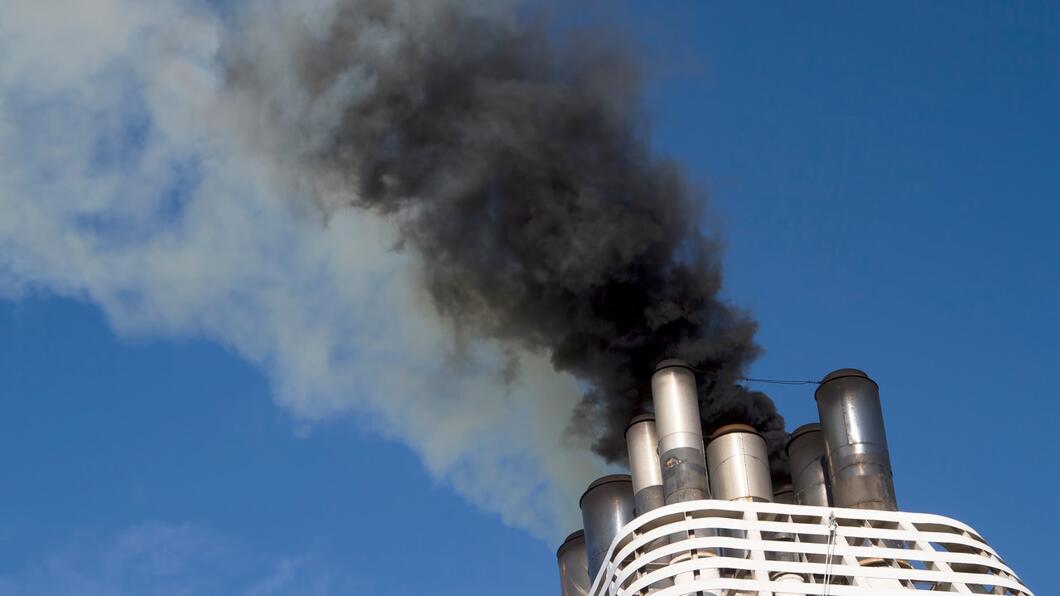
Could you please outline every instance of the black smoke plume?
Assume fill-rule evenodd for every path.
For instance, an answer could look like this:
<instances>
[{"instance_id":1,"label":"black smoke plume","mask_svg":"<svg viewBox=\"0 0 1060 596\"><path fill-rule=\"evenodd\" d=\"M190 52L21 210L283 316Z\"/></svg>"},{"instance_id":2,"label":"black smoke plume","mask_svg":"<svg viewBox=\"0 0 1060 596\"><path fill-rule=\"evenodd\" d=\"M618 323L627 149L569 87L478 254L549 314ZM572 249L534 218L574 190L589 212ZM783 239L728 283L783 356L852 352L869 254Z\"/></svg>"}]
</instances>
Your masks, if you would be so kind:
<instances>
[{"instance_id":1,"label":"black smoke plume","mask_svg":"<svg viewBox=\"0 0 1060 596\"><path fill-rule=\"evenodd\" d=\"M655 363L666 357L684 358L700 370L700 394L705 430L732 422L749 423L766 433L774 452L783 442L783 420L768 396L737 384L748 364L758 355L753 319L721 298L722 278L719 244L700 230L703 197L685 181L675 164L652 153L642 107L639 72L625 47L604 36L555 29L484 2L350 0L321 16L277 27L275 42L286 54L282 73L260 47L229 40L222 53L229 88L269 115L263 126L284 127L286 158L304 179L332 180L343 203L399 220L402 246L418 258L424 288L438 312L452 323L458 337L492 339L512 349L547 353L556 370L572 374L586 386L570 430L591 438L593 450L612 462L625 459L623 432L628 419L650 406L650 379Z\"/></svg>"}]
</instances>

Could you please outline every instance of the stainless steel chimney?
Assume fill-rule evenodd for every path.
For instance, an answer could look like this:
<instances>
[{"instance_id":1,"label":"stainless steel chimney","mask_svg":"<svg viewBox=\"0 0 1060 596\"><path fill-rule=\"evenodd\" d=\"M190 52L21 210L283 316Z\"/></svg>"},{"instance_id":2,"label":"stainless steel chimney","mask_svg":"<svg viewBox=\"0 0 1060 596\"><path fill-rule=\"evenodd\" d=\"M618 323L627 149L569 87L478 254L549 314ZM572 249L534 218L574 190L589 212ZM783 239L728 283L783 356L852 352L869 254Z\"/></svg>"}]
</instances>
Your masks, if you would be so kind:
<instances>
[{"instance_id":1,"label":"stainless steel chimney","mask_svg":"<svg viewBox=\"0 0 1060 596\"><path fill-rule=\"evenodd\" d=\"M791 435L786 447L790 463L795 502L802 505L827 507L832 505L829 486L825 443L820 424L812 423L798 427Z\"/></svg>"},{"instance_id":2,"label":"stainless steel chimney","mask_svg":"<svg viewBox=\"0 0 1060 596\"><path fill-rule=\"evenodd\" d=\"M631 476L625 474L604 476L591 483L579 501L582 514L588 566L588 575L590 583L594 580L602 565L612 542L622 527L634 519L634 501Z\"/></svg>"},{"instance_id":3,"label":"stainless steel chimney","mask_svg":"<svg viewBox=\"0 0 1060 596\"><path fill-rule=\"evenodd\" d=\"M722 500L768 502L772 500L773 493L767 447L764 439L753 427L742 424L730 424L717 429L712 435L706 449L706 455L713 498Z\"/></svg>"},{"instance_id":4,"label":"stainless steel chimney","mask_svg":"<svg viewBox=\"0 0 1060 596\"><path fill-rule=\"evenodd\" d=\"M659 444L658 449L662 470L665 504L710 498L698 401L694 374L688 363L678 360L666 360L658 364L652 378L652 390Z\"/></svg>"},{"instance_id":5,"label":"stainless steel chimney","mask_svg":"<svg viewBox=\"0 0 1060 596\"><path fill-rule=\"evenodd\" d=\"M646 414L634 417L626 428L626 436L635 503L635 515L639 516L665 505L661 468L658 452L658 435L654 416ZM664 536L652 543L648 548L662 548L669 542L669 537ZM672 581L663 580L652 584L651 589L663 589L672 585ZM669 561L669 557L664 557L648 567L663 566Z\"/></svg>"},{"instance_id":6,"label":"stainless steel chimney","mask_svg":"<svg viewBox=\"0 0 1060 596\"><path fill-rule=\"evenodd\" d=\"M712 497L719 500L738 501L770 502L773 495L767 449L763 438L753 427L743 424L731 424L717 429L712 433L706 448L706 453ZM723 548L719 551L722 556L737 558L746 558L749 552L741 549ZM746 538L746 531L734 529L717 529L719 537Z\"/></svg>"},{"instance_id":7,"label":"stainless steel chimney","mask_svg":"<svg viewBox=\"0 0 1060 596\"><path fill-rule=\"evenodd\" d=\"M774 489L774 493L773 500L775 503L792 505L796 504L792 484L784 484L777 488Z\"/></svg>"},{"instance_id":8,"label":"stainless steel chimney","mask_svg":"<svg viewBox=\"0 0 1060 596\"><path fill-rule=\"evenodd\" d=\"M587 596L592 585L589 580L585 538L583 530L578 530L568 536L558 549L556 553L561 585L561 596Z\"/></svg>"},{"instance_id":9,"label":"stainless steel chimney","mask_svg":"<svg viewBox=\"0 0 1060 596\"><path fill-rule=\"evenodd\" d=\"M654 415L641 415L634 418L626 428L626 437L636 510L636 515L641 515L664 505L665 501L661 468L658 452L658 436Z\"/></svg>"},{"instance_id":10,"label":"stainless steel chimney","mask_svg":"<svg viewBox=\"0 0 1060 596\"><path fill-rule=\"evenodd\" d=\"M839 369L825 376L815 394L826 448L831 489L835 507L897 511L897 507L878 386L865 372L855 369Z\"/></svg>"},{"instance_id":11,"label":"stainless steel chimney","mask_svg":"<svg viewBox=\"0 0 1060 596\"><path fill-rule=\"evenodd\" d=\"M774 502L780 504L795 505L794 494L791 484L784 484L774 490ZM792 543L796 542L796 534L789 532L762 532L763 539ZM802 574L787 572L781 572L770 575L773 581L802 583L806 581ZM788 552L778 551L766 556L775 560L796 563L801 561L800 555L796 552ZM772 596L785 596L785 592L775 592ZM778 518L784 519L783 515Z\"/></svg>"}]
</instances>

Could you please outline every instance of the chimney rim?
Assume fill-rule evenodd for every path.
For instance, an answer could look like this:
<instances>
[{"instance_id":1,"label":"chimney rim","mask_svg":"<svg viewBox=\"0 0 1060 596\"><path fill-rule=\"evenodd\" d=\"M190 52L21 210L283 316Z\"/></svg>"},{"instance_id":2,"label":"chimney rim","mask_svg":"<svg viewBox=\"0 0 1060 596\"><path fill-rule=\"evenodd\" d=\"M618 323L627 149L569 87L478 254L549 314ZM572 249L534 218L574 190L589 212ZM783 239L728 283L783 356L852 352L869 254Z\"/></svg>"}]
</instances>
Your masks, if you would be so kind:
<instances>
[{"instance_id":1,"label":"chimney rim","mask_svg":"<svg viewBox=\"0 0 1060 596\"><path fill-rule=\"evenodd\" d=\"M695 372L692 366L686 361L682 359L672 358L667 358L657 363L654 370L653 374L657 373L667 368L684 368L694 373Z\"/></svg>"},{"instance_id":2,"label":"chimney rim","mask_svg":"<svg viewBox=\"0 0 1060 596\"><path fill-rule=\"evenodd\" d=\"M842 368L833 371L824 376L818 384L818 388L815 392L815 400L820 391L827 383L846 378L858 378L866 380L878 386L878 384L867 373L862 370L854 368Z\"/></svg>"},{"instance_id":3,"label":"chimney rim","mask_svg":"<svg viewBox=\"0 0 1060 596\"><path fill-rule=\"evenodd\" d=\"M628 433L629 429L638 424L645 422L655 422L656 418L654 414L644 413L646 414L641 414L634 417L630 420L625 429L625 433Z\"/></svg>"},{"instance_id":4,"label":"chimney rim","mask_svg":"<svg viewBox=\"0 0 1060 596\"><path fill-rule=\"evenodd\" d=\"M595 489L606 484L622 482L630 484L632 488L632 476L628 474L611 474L599 478L593 481L583 493L579 500L579 508L581 508L585 497Z\"/></svg>"},{"instance_id":5,"label":"chimney rim","mask_svg":"<svg viewBox=\"0 0 1060 596\"><path fill-rule=\"evenodd\" d=\"M814 432L823 432L820 422L813 422L811 423L803 424L791 432L785 444L785 452L788 452L792 443L797 439L807 434Z\"/></svg>"},{"instance_id":6,"label":"chimney rim","mask_svg":"<svg viewBox=\"0 0 1060 596\"><path fill-rule=\"evenodd\" d=\"M562 558L564 551L571 547L573 543L580 539L584 543L584 529L579 529L568 535L557 549L556 554L557 559Z\"/></svg>"},{"instance_id":7,"label":"chimney rim","mask_svg":"<svg viewBox=\"0 0 1060 596\"><path fill-rule=\"evenodd\" d=\"M764 438L760 432L751 425L740 423L734 423L722 426L714 430L710 435L707 441L708 444L713 441L725 435L739 432L744 433L757 435L758 436Z\"/></svg>"}]
</instances>

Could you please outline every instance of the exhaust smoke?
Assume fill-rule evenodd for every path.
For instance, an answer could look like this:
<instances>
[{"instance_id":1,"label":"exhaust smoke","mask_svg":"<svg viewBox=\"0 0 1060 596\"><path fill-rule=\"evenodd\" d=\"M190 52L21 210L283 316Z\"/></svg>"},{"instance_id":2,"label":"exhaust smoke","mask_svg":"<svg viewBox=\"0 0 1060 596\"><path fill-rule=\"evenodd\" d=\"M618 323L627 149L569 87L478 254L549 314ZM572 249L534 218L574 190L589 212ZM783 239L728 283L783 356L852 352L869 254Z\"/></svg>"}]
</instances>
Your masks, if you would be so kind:
<instances>
[{"instance_id":1,"label":"exhaust smoke","mask_svg":"<svg viewBox=\"0 0 1060 596\"><path fill-rule=\"evenodd\" d=\"M729 423L751 424L766 437L775 459L783 456L783 421L769 398L735 383L760 350L753 340L756 325L748 314L721 299L722 273L719 244L699 228L704 197L687 183L674 163L651 153L636 61L625 46L604 35L562 36L542 22L516 16L518 5L506 2L360 0L319 2L310 19L300 14L267 25L250 18L238 33L222 42L221 55L228 93L237 98L258 150L276 160L276 173L311 194L327 215L349 207L392 218L401 228L398 248L416 257L420 287L436 311L450 323L454 343L481 339L498 342L510 353L512 374L518 374L519 353L546 354L555 370L575 376L585 388L569 431L590 441L594 451L610 462L626 460L624 431L630 419L649 408L650 380L655 363L666 357L682 358L698 369L700 408L707 431Z\"/></svg>"},{"instance_id":2,"label":"exhaust smoke","mask_svg":"<svg viewBox=\"0 0 1060 596\"><path fill-rule=\"evenodd\" d=\"M733 382L756 353L753 321L718 297L721 279L717 244L695 227L703 203L672 164L651 154L634 61L620 42L527 18L523 6L506 1L240 0L236 2L92 0L92 18L80 18L60 0L13 4L0 21L0 84L5 94L0 142L0 296L15 298L38 291L86 300L99 307L120 337L161 339L194 337L217 342L260 369L300 432L355 412L372 431L405 444L421 458L430 474L482 508L556 543L577 521L571 502L604 467L582 448L588 443L612 461L624 459L623 428L649 402L651 366L663 357L681 356L699 369L697 393L707 429L729 422L747 422L769 437L783 427L768 399Z\"/></svg>"}]
</instances>

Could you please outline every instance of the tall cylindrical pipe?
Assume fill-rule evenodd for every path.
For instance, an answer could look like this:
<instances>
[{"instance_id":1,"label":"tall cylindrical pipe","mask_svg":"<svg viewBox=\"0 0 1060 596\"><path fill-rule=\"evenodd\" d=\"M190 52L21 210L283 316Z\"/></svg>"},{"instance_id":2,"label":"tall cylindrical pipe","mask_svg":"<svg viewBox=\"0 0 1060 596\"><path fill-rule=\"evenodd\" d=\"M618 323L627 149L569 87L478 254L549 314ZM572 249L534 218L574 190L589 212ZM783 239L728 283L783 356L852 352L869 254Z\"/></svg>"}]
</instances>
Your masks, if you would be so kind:
<instances>
[{"instance_id":1,"label":"tall cylindrical pipe","mask_svg":"<svg viewBox=\"0 0 1060 596\"><path fill-rule=\"evenodd\" d=\"M785 483L774 489L774 502L780 504L795 505L796 501L792 483ZM800 584L806 582L806 575L785 571L783 572L775 572L770 575L771 581L789 584ZM763 539L792 543L796 542L796 534L789 532L763 532ZM786 552L776 551L770 558L779 561L797 563L802 560L800 555L796 552ZM774 591L771 596L799 596L798 587L793 585L791 592L783 591Z\"/></svg>"},{"instance_id":2,"label":"tall cylindrical pipe","mask_svg":"<svg viewBox=\"0 0 1060 596\"><path fill-rule=\"evenodd\" d=\"M825 441L832 494L835 506L852 508L897 511L897 506L878 386L865 372L855 369L839 369L825 376L815 394Z\"/></svg>"},{"instance_id":3,"label":"tall cylindrical pipe","mask_svg":"<svg viewBox=\"0 0 1060 596\"><path fill-rule=\"evenodd\" d=\"M802 596L806 593L800 589L800 587L794 584L802 584L806 583L806 578L800 574L788 572L784 572L772 577L772 581L788 584L791 584L791 592L783 591L774 591L771 596Z\"/></svg>"},{"instance_id":4,"label":"tall cylindrical pipe","mask_svg":"<svg viewBox=\"0 0 1060 596\"><path fill-rule=\"evenodd\" d=\"M577 530L568 536L557 551L557 557L561 586L561 596L587 596L591 588L588 572L588 567L586 545L583 530Z\"/></svg>"},{"instance_id":5,"label":"tall cylindrical pipe","mask_svg":"<svg viewBox=\"0 0 1060 596\"><path fill-rule=\"evenodd\" d=\"M601 568L612 542L622 528L635 518L631 476L622 474L605 476L591 483L582 496L579 503L582 514L588 566L588 576L591 584Z\"/></svg>"},{"instance_id":6,"label":"tall cylindrical pipe","mask_svg":"<svg viewBox=\"0 0 1060 596\"><path fill-rule=\"evenodd\" d=\"M793 481L794 497L797 504L808 506L828 507L833 506L828 476L828 466L824 439L820 423L811 423L800 426L791 433L786 448L788 454ZM807 535L802 538L803 542L827 544L827 537L819 535ZM823 555L808 554L806 560L812 563L824 563L827 558Z\"/></svg>"},{"instance_id":7,"label":"tall cylindrical pipe","mask_svg":"<svg viewBox=\"0 0 1060 596\"><path fill-rule=\"evenodd\" d=\"M785 504L792 505L796 504L793 488L791 484L784 484L779 487L774 489L773 502L780 504Z\"/></svg>"},{"instance_id":8,"label":"tall cylindrical pipe","mask_svg":"<svg viewBox=\"0 0 1060 596\"><path fill-rule=\"evenodd\" d=\"M639 516L665 505L665 499L661 469L658 453L658 435L654 415L645 414L633 418L627 427L626 432L627 445L634 492L635 514ZM664 536L645 548L652 549L663 547L669 542L669 537ZM673 585L671 580L663 580L652 585L649 589L661 589ZM657 559L655 565L666 565L667 558ZM651 564L646 571L651 571Z\"/></svg>"},{"instance_id":9,"label":"tall cylindrical pipe","mask_svg":"<svg viewBox=\"0 0 1060 596\"><path fill-rule=\"evenodd\" d=\"M792 474L792 486L796 503L802 505L827 507L832 505L829 486L825 443L820 424L812 423L798 427L791 435L786 446Z\"/></svg>"},{"instance_id":10,"label":"tall cylindrical pipe","mask_svg":"<svg viewBox=\"0 0 1060 596\"><path fill-rule=\"evenodd\" d=\"M706 449L710 483L713 497L720 500L770 502L773 497L773 493L767 447L764 439L753 427L742 424L730 424L717 429L712 435Z\"/></svg>"},{"instance_id":11,"label":"tall cylindrical pipe","mask_svg":"<svg viewBox=\"0 0 1060 596\"><path fill-rule=\"evenodd\" d=\"M880 591L902 590L906 589L901 580L893 578L869 577L863 580L865 585L869 588ZM907 562L903 561L888 562L887 560L880 558L871 558L859 561L860 566L866 568L884 568L888 567L911 568Z\"/></svg>"},{"instance_id":12,"label":"tall cylindrical pipe","mask_svg":"<svg viewBox=\"0 0 1060 596\"><path fill-rule=\"evenodd\" d=\"M774 490L774 503L792 505L796 504L792 484L784 484ZM792 543L796 542L796 534L789 532L763 532L763 539ZM777 551L772 557L774 560L797 563L801 560L798 553ZM782 572L776 574L772 581L792 582L796 581L801 582L805 581L801 575L788 572ZM782 596L783 593L776 592L773 596ZM783 520L783 516L778 516Z\"/></svg>"},{"instance_id":13,"label":"tall cylindrical pipe","mask_svg":"<svg viewBox=\"0 0 1060 596\"><path fill-rule=\"evenodd\" d=\"M681 360L666 360L658 364L652 378L652 392L659 440L658 451L661 462L665 503L669 504L710 498L695 376L689 365Z\"/></svg>"},{"instance_id":14,"label":"tall cylindrical pipe","mask_svg":"<svg viewBox=\"0 0 1060 596\"><path fill-rule=\"evenodd\" d=\"M769 502L773 495L768 454L764 438L752 427L744 424L731 424L719 428L712 433L706 448L706 453L712 497L716 499L734 501ZM749 554L747 550L726 548L721 550L723 557L746 558ZM718 535L742 539L747 535L744 530L718 529Z\"/></svg>"},{"instance_id":15,"label":"tall cylindrical pipe","mask_svg":"<svg viewBox=\"0 0 1060 596\"><path fill-rule=\"evenodd\" d=\"M639 415L632 420L626 430L626 437L636 510L638 516L653 510L665 504L661 466L658 454L658 436L654 415Z\"/></svg>"}]
</instances>

